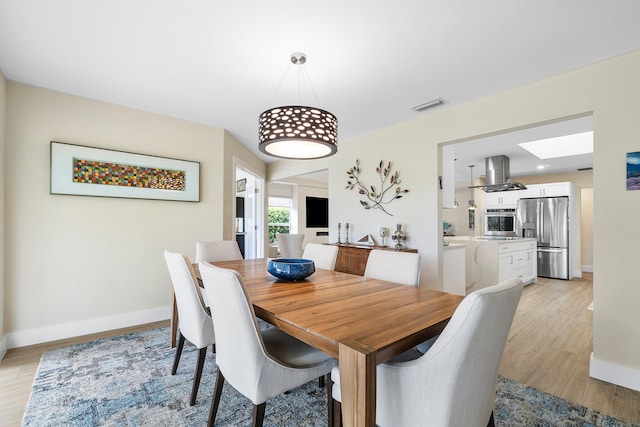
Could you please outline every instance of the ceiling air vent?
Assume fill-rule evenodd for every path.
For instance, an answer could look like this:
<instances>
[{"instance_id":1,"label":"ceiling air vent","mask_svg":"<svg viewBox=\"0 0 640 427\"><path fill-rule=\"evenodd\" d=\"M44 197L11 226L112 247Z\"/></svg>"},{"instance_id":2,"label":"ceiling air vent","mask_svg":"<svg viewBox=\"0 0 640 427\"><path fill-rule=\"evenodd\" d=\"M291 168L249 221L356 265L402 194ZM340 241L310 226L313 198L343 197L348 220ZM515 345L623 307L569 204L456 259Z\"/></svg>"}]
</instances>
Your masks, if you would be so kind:
<instances>
[{"instance_id":1,"label":"ceiling air vent","mask_svg":"<svg viewBox=\"0 0 640 427\"><path fill-rule=\"evenodd\" d=\"M446 101L442 98L439 98L432 100L422 104L412 107L410 108L416 112L420 112L430 108L433 108L441 105L445 103Z\"/></svg>"}]
</instances>

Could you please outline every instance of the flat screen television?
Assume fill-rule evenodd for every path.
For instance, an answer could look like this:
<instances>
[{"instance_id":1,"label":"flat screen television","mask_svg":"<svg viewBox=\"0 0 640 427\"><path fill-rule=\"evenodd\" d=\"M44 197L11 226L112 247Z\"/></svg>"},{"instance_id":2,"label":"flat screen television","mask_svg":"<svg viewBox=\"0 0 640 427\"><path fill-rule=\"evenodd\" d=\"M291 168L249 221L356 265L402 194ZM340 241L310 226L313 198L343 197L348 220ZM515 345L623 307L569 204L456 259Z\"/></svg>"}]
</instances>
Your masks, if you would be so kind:
<instances>
[{"instance_id":1,"label":"flat screen television","mask_svg":"<svg viewBox=\"0 0 640 427\"><path fill-rule=\"evenodd\" d=\"M306 228L328 228L328 199L326 198L314 197L306 196Z\"/></svg>"}]
</instances>

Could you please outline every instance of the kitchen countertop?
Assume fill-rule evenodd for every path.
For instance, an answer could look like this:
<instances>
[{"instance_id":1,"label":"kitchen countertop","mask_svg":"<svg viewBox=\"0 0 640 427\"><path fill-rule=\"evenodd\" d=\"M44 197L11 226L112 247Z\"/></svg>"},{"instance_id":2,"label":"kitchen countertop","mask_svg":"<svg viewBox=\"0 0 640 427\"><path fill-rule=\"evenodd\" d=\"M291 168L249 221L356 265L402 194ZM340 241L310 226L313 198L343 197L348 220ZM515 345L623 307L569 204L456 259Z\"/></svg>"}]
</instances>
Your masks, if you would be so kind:
<instances>
[{"instance_id":1,"label":"kitchen countertop","mask_svg":"<svg viewBox=\"0 0 640 427\"><path fill-rule=\"evenodd\" d=\"M445 241L449 241L450 243L473 242L477 242L494 241L499 243L506 242L534 241L537 239L531 238L523 238L513 237L503 238L495 236L490 236L486 237L482 236L445 236Z\"/></svg>"}]
</instances>

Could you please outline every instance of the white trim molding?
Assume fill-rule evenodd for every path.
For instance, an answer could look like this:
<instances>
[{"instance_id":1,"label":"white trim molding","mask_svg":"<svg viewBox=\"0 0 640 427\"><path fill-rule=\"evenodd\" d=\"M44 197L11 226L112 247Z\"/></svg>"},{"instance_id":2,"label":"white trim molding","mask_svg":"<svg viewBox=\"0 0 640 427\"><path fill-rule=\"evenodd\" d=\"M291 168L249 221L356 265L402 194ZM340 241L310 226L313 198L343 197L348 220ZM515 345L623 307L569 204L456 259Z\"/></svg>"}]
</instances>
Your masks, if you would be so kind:
<instances>
[{"instance_id":1,"label":"white trim molding","mask_svg":"<svg viewBox=\"0 0 640 427\"><path fill-rule=\"evenodd\" d=\"M588 272L593 273L593 266L591 265L582 265L582 271L584 272Z\"/></svg>"},{"instance_id":2,"label":"white trim molding","mask_svg":"<svg viewBox=\"0 0 640 427\"><path fill-rule=\"evenodd\" d=\"M8 349L7 340L7 335L4 335L0 341L0 361L3 360L4 356L5 356Z\"/></svg>"},{"instance_id":3,"label":"white trim molding","mask_svg":"<svg viewBox=\"0 0 640 427\"><path fill-rule=\"evenodd\" d=\"M108 316L101 317L54 325L46 327L8 333L3 341L8 349L32 345L90 334L155 322L169 319L171 311L169 306L165 306L156 308Z\"/></svg>"},{"instance_id":4,"label":"white trim molding","mask_svg":"<svg viewBox=\"0 0 640 427\"><path fill-rule=\"evenodd\" d=\"M591 377L638 391L640 391L640 371L625 367L601 360L595 358L592 352L590 360L590 371L589 373Z\"/></svg>"}]
</instances>

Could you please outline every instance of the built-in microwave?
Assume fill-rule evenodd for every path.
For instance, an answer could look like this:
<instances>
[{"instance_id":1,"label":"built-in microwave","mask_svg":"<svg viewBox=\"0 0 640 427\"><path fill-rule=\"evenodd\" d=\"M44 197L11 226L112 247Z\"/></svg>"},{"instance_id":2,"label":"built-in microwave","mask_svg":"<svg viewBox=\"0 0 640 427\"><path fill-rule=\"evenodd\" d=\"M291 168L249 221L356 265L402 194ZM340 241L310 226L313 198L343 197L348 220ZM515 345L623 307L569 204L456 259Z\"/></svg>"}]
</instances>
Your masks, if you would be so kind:
<instances>
[{"instance_id":1,"label":"built-in microwave","mask_svg":"<svg viewBox=\"0 0 640 427\"><path fill-rule=\"evenodd\" d=\"M484 235L489 236L493 236L516 237L516 209L508 208L496 208L494 209L485 209Z\"/></svg>"}]
</instances>

